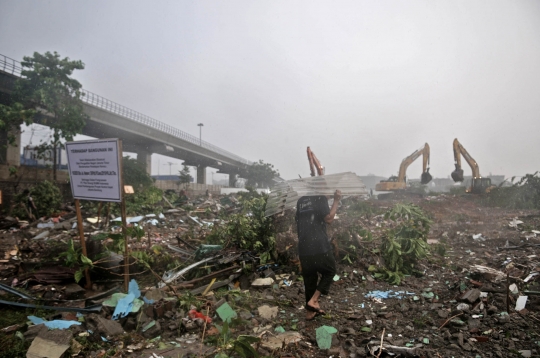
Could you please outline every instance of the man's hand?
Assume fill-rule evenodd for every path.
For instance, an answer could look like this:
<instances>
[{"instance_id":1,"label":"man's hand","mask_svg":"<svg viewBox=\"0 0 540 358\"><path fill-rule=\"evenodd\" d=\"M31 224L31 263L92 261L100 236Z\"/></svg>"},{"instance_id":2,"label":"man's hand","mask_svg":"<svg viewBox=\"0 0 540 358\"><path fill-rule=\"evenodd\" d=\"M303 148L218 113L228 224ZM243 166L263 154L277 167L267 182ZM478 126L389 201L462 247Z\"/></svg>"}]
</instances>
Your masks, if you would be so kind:
<instances>
[{"instance_id":1,"label":"man's hand","mask_svg":"<svg viewBox=\"0 0 540 358\"><path fill-rule=\"evenodd\" d=\"M341 192L340 190L336 190L334 194L334 202L339 202L341 200L342 196Z\"/></svg>"},{"instance_id":2,"label":"man's hand","mask_svg":"<svg viewBox=\"0 0 540 358\"><path fill-rule=\"evenodd\" d=\"M334 220L338 207L340 201L342 196L340 190L336 190L334 194L334 201L330 210L330 212L324 219L327 224L331 224Z\"/></svg>"}]
</instances>

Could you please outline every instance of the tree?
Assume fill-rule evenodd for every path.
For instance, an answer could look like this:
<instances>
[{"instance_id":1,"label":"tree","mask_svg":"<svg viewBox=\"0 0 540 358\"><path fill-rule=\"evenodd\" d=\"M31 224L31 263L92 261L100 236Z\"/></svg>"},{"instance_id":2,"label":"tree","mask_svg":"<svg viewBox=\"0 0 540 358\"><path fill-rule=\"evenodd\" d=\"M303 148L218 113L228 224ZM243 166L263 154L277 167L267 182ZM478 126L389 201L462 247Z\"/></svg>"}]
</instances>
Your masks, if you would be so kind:
<instances>
[{"instance_id":1,"label":"tree","mask_svg":"<svg viewBox=\"0 0 540 358\"><path fill-rule=\"evenodd\" d=\"M192 180L193 178L190 174L190 170L188 166L184 163L183 165L183 169L180 171L179 172L179 183L182 184L186 184L186 188Z\"/></svg>"},{"instance_id":2,"label":"tree","mask_svg":"<svg viewBox=\"0 0 540 358\"><path fill-rule=\"evenodd\" d=\"M274 178L279 176L279 171L275 170L273 165L269 163L264 163L263 160L259 160L259 162L257 162L248 167L246 177L248 186L257 187L273 187L274 183Z\"/></svg>"},{"instance_id":3,"label":"tree","mask_svg":"<svg viewBox=\"0 0 540 358\"><path fill-rule=\"evenodd\" d=\"M144 189L153 186L154 181L150 175L146 171L143 165L136 159L127 156L123 158L123 176L124 184L133 186L136 189Z\"/></svg>"},{"instance_id":4,"label":"tree","mask_svg":"<svg viewBox=\"0 0 540 358\"><path fill-rule=\"evenodd\" d=\"M41 151L52 150L53 154L53 177L56 182L56 168L58 148L63 148L62 140L72 141L74 136L82 131L87 119L81 98L83 94L81 90L82 86L78 81L70 77L74 70L81 70L85 68L81 60L73 61L68 58L61 59L57 52L41 54L34 52L33 57L24 56L22 63L23 69L22 78L17 81L15 87L15 104L20 103L25 110L36 109L41 116L42 123L50 127L53 132L50 142L42 146Z\"/></svg>"}]
</instances>

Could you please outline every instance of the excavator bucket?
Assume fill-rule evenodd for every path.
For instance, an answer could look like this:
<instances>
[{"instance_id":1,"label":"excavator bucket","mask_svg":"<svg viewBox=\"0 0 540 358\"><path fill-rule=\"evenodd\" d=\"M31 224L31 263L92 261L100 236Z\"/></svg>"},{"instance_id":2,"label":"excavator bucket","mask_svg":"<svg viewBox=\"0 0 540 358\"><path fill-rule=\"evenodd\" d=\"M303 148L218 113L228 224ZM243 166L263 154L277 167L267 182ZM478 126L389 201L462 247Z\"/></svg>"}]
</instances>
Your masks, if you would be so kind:
<instances>
[{"instance_id":1,"label":"excavator bucket","mask_svg":"<svg viewBox=\"0 0 540 358\"><path fill-rule=\"evenodd\" d=\"M464 171L456 165L456 169L451 173L451 176L455 183L456 182L462 182L464 179Z\"/></svg>"},{"instance_id":2,"label":"excavator bucket","mask_svg":"<svg viewBox=\"0 0 540 358\"><path fill-rule=\"evenodd\" d=\"M422 173L421 176L421 184L428 184L432 179L432 177L430 173L429 172L429 168L427 171Z\"/></svg>"}]
</instances>

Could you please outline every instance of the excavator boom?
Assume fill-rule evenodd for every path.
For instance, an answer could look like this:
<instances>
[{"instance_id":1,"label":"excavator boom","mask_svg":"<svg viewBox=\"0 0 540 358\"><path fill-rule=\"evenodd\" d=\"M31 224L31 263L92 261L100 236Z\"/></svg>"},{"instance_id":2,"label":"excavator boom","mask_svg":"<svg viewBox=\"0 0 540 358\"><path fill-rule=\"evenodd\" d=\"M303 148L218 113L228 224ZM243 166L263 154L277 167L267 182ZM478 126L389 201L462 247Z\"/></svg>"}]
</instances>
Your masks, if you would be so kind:
<instances>
[{"instance_id":1,"label":"excavator boom","mask_svg":"<svg viewBox=\"0 0 540 358\"><path fill-rule=\"evenodd\" d=\"M430 149L429 145L426 142L425 145L419 149L414 152L410 155L402 160L400 167L399 172L397 177L392 177L385 181L382 181L376 185L376 190L380 191L397 190L406 188L406 173L407 169L418 157L423 156L423 168L421 176L421 183L425 184L429 183L432 179L432 177L429 173Z\"/></svg>"},{"instance_id":2,"label":"excavator boom","mask_svg":"<svg viewBox=\"0 0 540 358\"><path fill-rule=\"evenodd\" d=\"M318 176L324 175L324 169L323 167L315 155L311 150L310 147L307 147L307 154L310 167L310 175L313 176L317 175Z\"/></svg>"},{"instance_id":3,"label":"excavator boom","mask_svg":"<svg viewBox=\"0 0 540 358\"><path fill-rule=\"evenodd\" d=\"M463 156L471 168L473 178L479 178L481 177L478 164L456 138L453 142L453 147L455 163L455 170L450 174L455 182L462 182L464 179L464 175L463 177L464 172L461 166L461 155Z\"/></svg>"}]
</instances>

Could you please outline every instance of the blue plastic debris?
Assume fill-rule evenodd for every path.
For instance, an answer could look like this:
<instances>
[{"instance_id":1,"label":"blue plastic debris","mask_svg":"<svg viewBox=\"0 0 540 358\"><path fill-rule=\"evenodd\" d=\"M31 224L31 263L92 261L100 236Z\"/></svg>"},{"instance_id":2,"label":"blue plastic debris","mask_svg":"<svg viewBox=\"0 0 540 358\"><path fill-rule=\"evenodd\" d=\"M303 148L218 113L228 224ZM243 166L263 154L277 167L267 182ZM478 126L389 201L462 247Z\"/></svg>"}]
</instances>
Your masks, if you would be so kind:
<instances>
[{"instance_id":1,"label":"blue plastic debris","mask_svg":"<svg viewBox=\"0 0 540 358\"><path fill-rule=\"evenodd\" d=\"M392 290L384 291L374 290L376 291L371 291L366 294L365 297L368 298L376 298L381 299L396 298L400 299L406 295L414 295L414 293L403 291L394 291Z\"/></svg>"},{"instance_id":2,"label":"blue plastic debris","mask_svg":"<svg viewBox=\"0 0 540 358\"><path fill-rule=\"evenodd\" d=\"M139 298L141 294L139 287L137 283L133 278L129 283L128 290L128 294L133 294L134 296L134 298Z\"/></svg>"},{"instance_id":3,"label":"blue plastic debris","mask_svg":"<svg viewBox=\"0 0 540 358\"><path fill-rule=\"evenodd\" d=\"M143 296L142 298L145 303L150 305L154 303L155 301L152 299L147 299L147 298Z\"/></svg>"},{"instance_id":4,"label":"blue plastic debris","mask_svg":"<svg viewBox=\"0 0 540 358\"><path fill-rule=\"evenodd\" d=\"M128 295L123 298L119 300L115 308L115 310L112 316L112 319L115 320L122 318L128 315L132 310L133 302L135 298L135 296L133 293L129 293Z\"/></svg>"},{"instance_id":5,"label":"blue plastic debris","mask_svg":"<svg viewBox=\"0 0 540 358\"><path fill-rule=\"evenodd\" d=\"M81 325L81 322L75 321L55 320L51 321L47 321L41 318L34 316L28 316L27 318L35 325L43 324L49 329L59 329L61 330L66 329L72 326L73 325Z\"/></svg>"}]
</instances>

